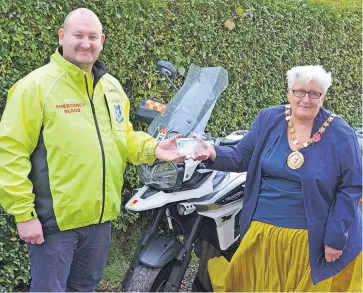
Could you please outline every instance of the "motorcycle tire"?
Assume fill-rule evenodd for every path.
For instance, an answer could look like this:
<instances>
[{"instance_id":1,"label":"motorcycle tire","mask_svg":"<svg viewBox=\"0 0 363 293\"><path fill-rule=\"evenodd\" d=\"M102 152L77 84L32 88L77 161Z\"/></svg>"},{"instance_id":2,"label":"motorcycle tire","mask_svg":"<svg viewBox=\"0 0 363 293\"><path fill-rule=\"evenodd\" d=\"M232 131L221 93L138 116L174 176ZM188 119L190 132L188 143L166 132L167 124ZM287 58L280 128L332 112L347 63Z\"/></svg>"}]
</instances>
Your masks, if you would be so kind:
<instances>
[{"instance_id":1,"label":"motorcycle tire","mask_svg":"<svg viewBox=\"0 0 363 293\"><path fill-rule=\"evenodd\" d=\"M142 264L137 265L131 274L126 281L123 286L123 292L162 292L168 280L172 270L172 262L163 267L157 268L150 267L146 265Z\"/></svg>"}]
</instances>

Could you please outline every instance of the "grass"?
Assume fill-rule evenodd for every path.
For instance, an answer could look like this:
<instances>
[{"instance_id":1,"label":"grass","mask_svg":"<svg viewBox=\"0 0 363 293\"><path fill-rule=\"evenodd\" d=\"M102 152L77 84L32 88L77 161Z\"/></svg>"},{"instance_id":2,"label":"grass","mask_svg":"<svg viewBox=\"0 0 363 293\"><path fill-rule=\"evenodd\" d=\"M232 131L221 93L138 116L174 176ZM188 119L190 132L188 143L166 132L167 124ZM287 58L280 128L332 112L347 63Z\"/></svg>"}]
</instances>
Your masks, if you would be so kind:
<instances>
[{"instance_id":1,"label":"grass","mask_svg":"<svg viewBox=\"0 0 363 293\"><path fill-rule=\"evenodd\" d=\"M132 260L142 232L145 226L145 222L137 222L136 224L129 228L129 231L125 233L114 231L112 234L111 244L107 262L103 277L96 291L103 292L108 291L108 292L112 291L115 292L120 291L121 283L122 279L128 268Z\"/></svg>"}]
</instances>

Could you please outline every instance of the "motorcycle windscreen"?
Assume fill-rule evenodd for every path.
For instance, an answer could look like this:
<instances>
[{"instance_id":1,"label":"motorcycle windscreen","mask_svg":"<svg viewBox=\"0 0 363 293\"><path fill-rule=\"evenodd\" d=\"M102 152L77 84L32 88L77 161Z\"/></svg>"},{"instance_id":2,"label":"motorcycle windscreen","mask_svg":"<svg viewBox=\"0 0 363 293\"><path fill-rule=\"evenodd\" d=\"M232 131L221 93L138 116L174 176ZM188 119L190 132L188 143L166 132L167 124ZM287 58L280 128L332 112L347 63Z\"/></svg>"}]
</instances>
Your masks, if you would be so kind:
<instances>
[{"instance_id":1,"label":"motorcycle windscreen","mask_svg":"<svg viewBox=\"0 0 363 293\"><path fill-rule=\"evenodd\" d=\"M173 136L180 132L185 137L189 137L194 133L203 133L216 102L220 95L228 86L228 72L222 67L216 67L202 68L192 64L189 70L185 81L183 85L172 99L166 106L166 111L155 118L149 126L148 133L156 138L160 130L164 129L168 131L166 138Z\"/></svg>"}]
</instances>

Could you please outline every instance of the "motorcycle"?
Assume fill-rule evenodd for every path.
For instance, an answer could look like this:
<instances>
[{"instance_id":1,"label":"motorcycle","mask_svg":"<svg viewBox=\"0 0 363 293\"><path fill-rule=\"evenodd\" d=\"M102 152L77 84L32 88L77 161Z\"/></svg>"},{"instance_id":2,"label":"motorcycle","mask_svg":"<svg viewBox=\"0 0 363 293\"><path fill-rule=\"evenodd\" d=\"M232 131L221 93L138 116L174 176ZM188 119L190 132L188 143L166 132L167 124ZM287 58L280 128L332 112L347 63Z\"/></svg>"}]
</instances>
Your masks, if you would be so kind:
<instances>
[{"instance_id":1,"label":"motorcycle","mask_svg":"<svg viewBox=\"0 0 363 293\"><path fill-rule=\"evenodd\" d=\"M232 173L208 170L201 161L187 160L181 163L157 161L150 165L145 164L138 167L138 172L144 186L136 191L125 207L128 211L137 212L149 210L153 211L147 230L143 233L132 262L122 282L122 292L178 292L184 275L191 261L193 249L199 260L198 272L193 284L193 291L213 291L208 277L207 264L211 257L223 255L227 260L231 259L239 244L239 216L242 208L246 173ZM215 104L220 95L228 86L228 73L223 67L202 68L192 64L182 87L178 89L173 82L177 72L170 62L159 61L157 65L161 73L178 92L165 107L156 100L147 100L136 110L136 115L141 121L151 122L147 132L159 141L180 134L185 138L191 137L193 133L203 133ZM230 145L237 144L247 131L237 131L223 138L203 137L218 145Z\"/></svg>"}]
</instances>

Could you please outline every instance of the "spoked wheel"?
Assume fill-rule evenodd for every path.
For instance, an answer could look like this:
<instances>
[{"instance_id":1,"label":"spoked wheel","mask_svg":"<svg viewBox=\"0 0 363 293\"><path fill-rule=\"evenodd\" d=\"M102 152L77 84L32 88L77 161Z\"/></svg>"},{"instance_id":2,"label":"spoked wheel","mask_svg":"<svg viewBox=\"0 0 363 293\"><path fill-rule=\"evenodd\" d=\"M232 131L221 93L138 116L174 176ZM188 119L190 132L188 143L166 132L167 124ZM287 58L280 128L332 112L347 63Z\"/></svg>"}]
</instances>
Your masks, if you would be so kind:
<instances>
[{"instance_id":1,"label":"spoked wheel","mask_svg":"<svg viewBox=\"0 0 363 293\"><path fill-rule=\"evenodd\" d=\"M139 264L131 273L123 285L123 292L162 292L168 280L171 273L174 260L172 262L163 267L159 268L154 268L147 266L143 264Z\"/></svg>"}]
</instances>

